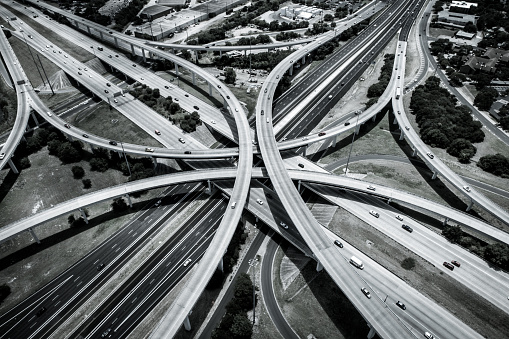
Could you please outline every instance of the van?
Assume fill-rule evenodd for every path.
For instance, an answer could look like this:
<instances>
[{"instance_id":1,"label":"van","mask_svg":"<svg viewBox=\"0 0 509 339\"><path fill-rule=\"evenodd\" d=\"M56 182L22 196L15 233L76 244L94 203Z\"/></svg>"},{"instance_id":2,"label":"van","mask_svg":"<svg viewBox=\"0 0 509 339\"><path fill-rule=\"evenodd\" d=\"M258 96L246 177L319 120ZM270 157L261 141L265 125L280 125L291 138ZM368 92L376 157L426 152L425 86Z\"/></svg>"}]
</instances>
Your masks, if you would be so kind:
<instances>
[{"instance_id":1,"label":"van","mask_svg":"<svg viewBox=\"0 0 509 339\"><path fill-rule=\"evenodd\" d=\"M352 256L350 260L350 263L356 267L360 269L364 269L364 266L361 260L354 256Z\"/></svg>"},{"instance_id":2,"label":"van","mask_svg":"<svg viewBox=\"0 0 509 339\"><path fill-rule=\"evenodd\" d=\"M236 203L237 202L234 202L231 204L231 208L234 209L235 209Z\"/></svg>"}]
</instances>

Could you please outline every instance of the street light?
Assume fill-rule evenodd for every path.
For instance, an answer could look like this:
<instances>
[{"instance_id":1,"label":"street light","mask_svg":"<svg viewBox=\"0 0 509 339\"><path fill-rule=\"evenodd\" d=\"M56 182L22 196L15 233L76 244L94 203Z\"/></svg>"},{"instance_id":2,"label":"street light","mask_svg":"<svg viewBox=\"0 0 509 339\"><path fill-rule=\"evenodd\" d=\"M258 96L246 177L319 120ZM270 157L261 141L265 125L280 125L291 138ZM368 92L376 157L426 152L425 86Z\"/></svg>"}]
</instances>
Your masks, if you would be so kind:
<instances>
[{"instance_id":1,"label":"street light","mask_svg":"<svg viewBox=\"0 0 509 339\"><path fill-rule=\"evenodd\" d=\"M353 146L353 145L355 138L356 131L358 127L357 125L359 116L360 115L360 111L359 110L355 112L356 117L357 116L356 120L355 129L353 133L351 145L349 153L347 160L347 163L345 169L345 176L347 176L349 161L351 154Z\"/></svg>"},{"instance_id":2,"label":"street light","mask_svg":"<svg viewBox=\"0 0 509 339\"><path fill-rule=\"evenodd\" d=\"M126 163L128 169L129 175L130 178L131 176L131 172L130 168L125 152L123 145L122 141L121 143L120 141L123 152Z\"/></svg>"},{"instance_id":3,"label":"street light","mask_svg":"<svg viewBox=\"0 0 509 339\"><path fill-rule=\"evenodd\" d=\"M30 47L27 42L24 34L24 30L20 30L21 35L22 33L23 38L31 56L36 67L40 76L42 81L43 81L43 85L45 86L45 82L43 77L38 67L32 52L31 51Z\"/></svg>"}]
</instances>

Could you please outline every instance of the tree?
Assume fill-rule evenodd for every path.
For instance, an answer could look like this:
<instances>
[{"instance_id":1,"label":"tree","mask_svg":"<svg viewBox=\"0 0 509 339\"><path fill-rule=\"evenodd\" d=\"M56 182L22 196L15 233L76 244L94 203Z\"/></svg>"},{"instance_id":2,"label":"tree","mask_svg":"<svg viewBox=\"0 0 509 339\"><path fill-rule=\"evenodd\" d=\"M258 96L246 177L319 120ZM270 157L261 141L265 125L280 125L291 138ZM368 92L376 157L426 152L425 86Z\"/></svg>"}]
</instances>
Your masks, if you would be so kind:
<instances>
[{"instance_id":1,"label":"tree","mask_svg":"<svg viewBox=\"0 0 509 339\"><path fill-rule=\"evenodd\" d=\"M447 151L450 155L458 157L461 155L462 159L469 161L475 154L476 152L476 147L472 145L473 144L469 141L463 138L460 138L453 140L447 149Z\"/></svg>"},{"instance_id":2,"label":"tree","mask_svg":"<svg viewBox=\"0 0 509 339\"><path fill-rule=\"evenodd\" d=\"M180 105L178 103L172 102L169 107L170 114L172 114L172 115L177 113L180 109Z\"/></svg>"},{"instance_id":3,"label":"tree","mask_svg":"<svg viewBox=\"0 0 509 339\"><path fill-rule=\"evenodd\" d=\"M3 285L0 285L0 304L6 299L11 292L11 290L9 286L5 284L1 284Z\"/></svg>"},{"instance_id":4,"label":"tree","mask_svg":"<svg viewBox=\"0 0 509 339\"><path fill-rule=\"evenodd\" d=\"M450 241L454 243L458 243L461 239L463 233L460 226L452 226L446 225L442 231L442 235L448 239Z\"/></svg>"},{"instance_id":5,"label":"tree","mask_svg":"<svg viewBox=\"0 0 509 339\"><path fill-rule=\"evenodd\" d=\"M111 205L113 212L118 213L120 213L128 209L128 206L123 198L118 198L114 199L112 204Z\"/></svg>"},{"instance_id":6,"label":"tree","mask_svg":"<svg viewBox=\"0 0 509 339\"><path fill-rule=\"evenodd\" d=\"M466 32L471 33L477 33L477 27L472 23L474 22L469 22L464 26L463 30Z\"/></svg>"},{"instance_id":7,"label":"tree","mask_svg":"<svg viewBox=\"0 0 509 339\"><path fill-rule=\"evenodd\" d=\"M494 244L490 244L485 248L484 255L485 259L495 264L504 269L509 269L509 246L506 244L496 243Z\"/></svg>"},{"instance_id":8,"label":"tree","mask_svg":"<svg viewBox=\"0 0 509 339\"><path fill-rule=\"evenodd\" d=\"M253 284L249 275L245 273L240 274L235 283L234 297L237 301L237 304L245 310L252 309L253 305Z\"/></svg>"},{"instance_id":9,"label":"tree","mask_svg":"<svg viewBox=\"0 0 509 339\"><path fill-rule=\"evenodd\" d=\"M477 94L474 100L474 105L476 105L479 109L487 111L491 108L492 105L495 101L498 94L498 93L495 89L491 88L484 88Z\"/></svg>"},{"instance_id":10,"label":"tree","mask_svg":"<svg viewBox=\"0 0 509 339\"><path fill-rule=\"evenodd\" d=\"M508 116L501 117L499 121L501 128L507 131L509 130L509 114Z\"/></svg>"},{"instance_id":11,"label":"tree","mask_svg":"<svg viewBox=\"0 0 509 339\"><path fill-rule=\"evenodd\" d=\"M230 84L234 84L236 79L236 74L233 68L229 67L227 68L225 68L225 83Z\"/></svg>"},{"instance_id":12,"label":"tree","mask_svg":"<svg viewBox=\"0 0 509 339\"><path fill-rule=\"evenodd\" d=\"M106 159L97 157L95 157L89 160L91 161L89 162L91 171L103 172L107 171L109 167L108 162Z\"/></svg>"},{"instance_id":13,"label":"tree","mask_svg":"<svg viewBox=\"0 0 509 339\"><path fill-rule=\"evenodd\" d=\"M71 143L67 142L62 144L61 144L58 151L58 158L64 163L70 163L77 162L81 160L81 155L80 151L75 148Z\"/></svg>"},{"instance_id":14,"label":"tree","mask_svg":"<svg viewBox=\"0 0 509 339\"><path fill-rule=\"evenodd\" d=\"M92 185L91 182L91 180L89 179L84 179L82 180L83 188L86 189L90 189Z\"/></svg>"},{"instance_id":15,"label":"tree","mask_svg":"<svg viewBox=\"0 0 509 339\"><path fill-rule=\"evenodd\" d=\"M19 160L19 166L21 169L25 169L31 167L31 165L30 161L28 157L24 157Z\"/></svg>"},{"instance_id":16,"label":"tree","mask_svg":"<svg viewBox=\"0 0 509 339\"><path fill-rule=\"evenodd\" d=\"M480 158L477 166L486 171L498 176L505 177L509 177L509 159L501 154L497 154L493 155L487 155Z\"/></svg>"},{"instance_id":17,"label":"tree","mask_svg":"<svg viewBox=\"0 0 509 339\"><path fill-rule=\"evenodd\" d=\"M68 224L71 225L75 222L76 218L75 218L74 214L70 214L68 217Z\"/></svg>"},{"instance_id":18,"label":"tree","mask_svg":"<svg viewBox=\"0 0 509 339\"><path fill-rule=\"evenodd\" d=\"M405 258L401 263L401 267L407 270L412 270L415 266L415 260L413 258L407 257L409 258Z\"/></svg>"},{"instance_id":19,"label":"tree","mask_svg":"<svg viewBox=\"0 0 509 339\"><path fill-rule=\"evenodd\" d=\"M324 21L332 22L334 20L334 16L330 14L325 14L324 17Z\"/></svg>"},{"instance_id":20,"label":"tree","mask_svg":"<svg viewBox=\"0 0 509 339\"><path fill-rule=\"evenodd\" d=\"M234 316L232 325L230 330L233 336L233 338L243 339L247 339L251 338L252 334L252 325L250 321L245 313L241 313Z\"/></svg>"},{"instance_id":21,"label":"tree","mask_svg":"<svg viewBox=\"0 0 509 339\"><path fill-rule=\"evenodd\" d=\"M80 179L84 177L85 173L84 169L80 166L73 166L71 169L71 170L73 174L74 179Z\"/></svg>"}]
</instances>

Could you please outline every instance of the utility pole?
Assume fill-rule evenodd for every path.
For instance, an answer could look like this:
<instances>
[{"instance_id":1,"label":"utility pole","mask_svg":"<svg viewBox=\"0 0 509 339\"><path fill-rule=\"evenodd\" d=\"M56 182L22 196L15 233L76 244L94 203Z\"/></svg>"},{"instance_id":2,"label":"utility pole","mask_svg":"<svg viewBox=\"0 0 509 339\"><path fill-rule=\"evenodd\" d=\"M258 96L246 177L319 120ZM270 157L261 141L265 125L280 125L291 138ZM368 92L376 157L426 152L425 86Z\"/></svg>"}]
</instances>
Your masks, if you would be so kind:
<instances>
[{"instance_id":1,"label":"utility pole","mask_svg":"<svg viewBox=\"0 0 509 339\"><path fill-rule=\"evenodd\" d=\"M38 59L44 74L51 90L53 95L55 94L51 84L44 69L43 65L40 59L39 55L38 54L37 57Z\"/></svg>"},{"instance_id":2,"label":"utility pole","mask_svg":"<svg viewBox=\"0 0 509 339\"><path fill-rule=\"evenodd\" d=\"M355 125L355 129L353 133L351 145L348 157L347 162L345 169L345 176L347 176L349 162L353 146L353 145L355 138L355 131L357 130L357 126L358 120L360 113L360 111L357 111L356 110L355 115L357 115L356 123Z\"/></svg>"},{"instance_id":3,"label":"utility pole","mask_svg":"<svg viewBox=\"0 0 509 339\"><path fill-rule=\"evenodd\" d=\"M122 141L121 143L120 141L123 152L126 163L128 169L129 175L130 178L131 176L131 172L130 168L125 152L123 145Z\"/></svg>"},{"instance_id":4,"label":"utility pole","mask_svg":"<svg viewBox=\"0 0 509 339\"><path fill-rule=\"evenodd\" d=\"M24 34L24 30L20 30L20 32L22 35L26 45L32 58L35 65L40 76L42 81L43 81L43 85L45 85L45 82L43 77L38 67L32 52L31 49L26 40L26 38Z\"/></svg>"}]
</instances>

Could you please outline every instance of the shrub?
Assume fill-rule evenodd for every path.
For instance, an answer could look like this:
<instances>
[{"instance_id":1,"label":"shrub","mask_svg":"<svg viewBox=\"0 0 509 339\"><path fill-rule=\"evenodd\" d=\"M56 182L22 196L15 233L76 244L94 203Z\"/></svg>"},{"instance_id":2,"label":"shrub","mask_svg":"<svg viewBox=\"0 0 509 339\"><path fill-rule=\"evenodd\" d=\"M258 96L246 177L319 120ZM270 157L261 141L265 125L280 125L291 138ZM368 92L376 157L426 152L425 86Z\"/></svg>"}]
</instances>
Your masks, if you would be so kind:
<instances>
[{"instance_id":1,"label":"shrub","mask_svg":"<svg viewBox=\"0 0 509 339\"><path fill-rule=\"evenodd\" d=\"M73 174L74 179L82 179L84 177L85 173L84 169L80 166L73 166L71 169L71 170Z\"/></svg>"},{"instance_id":2,"label":"shrub","mask_svg":"<svg viewBox=\"0 0 509 339\"><path fill-rule=\"evenodd\" d=\"M86 189L90 189L92 187L91 180L89 179L84 179L82 180L83 188Z\"/></svg>"},{"instance_id":3,"label":"shrub","mask_svg":"<svg viewBox=\"0 0 509 339\"><path fill-rule=\"evenodd\" d=\"M406 258L402 261L401 266L401 267L407 270L412 270L415 266L415 260L412 258Z\"/></svg>"}]
</instances>

